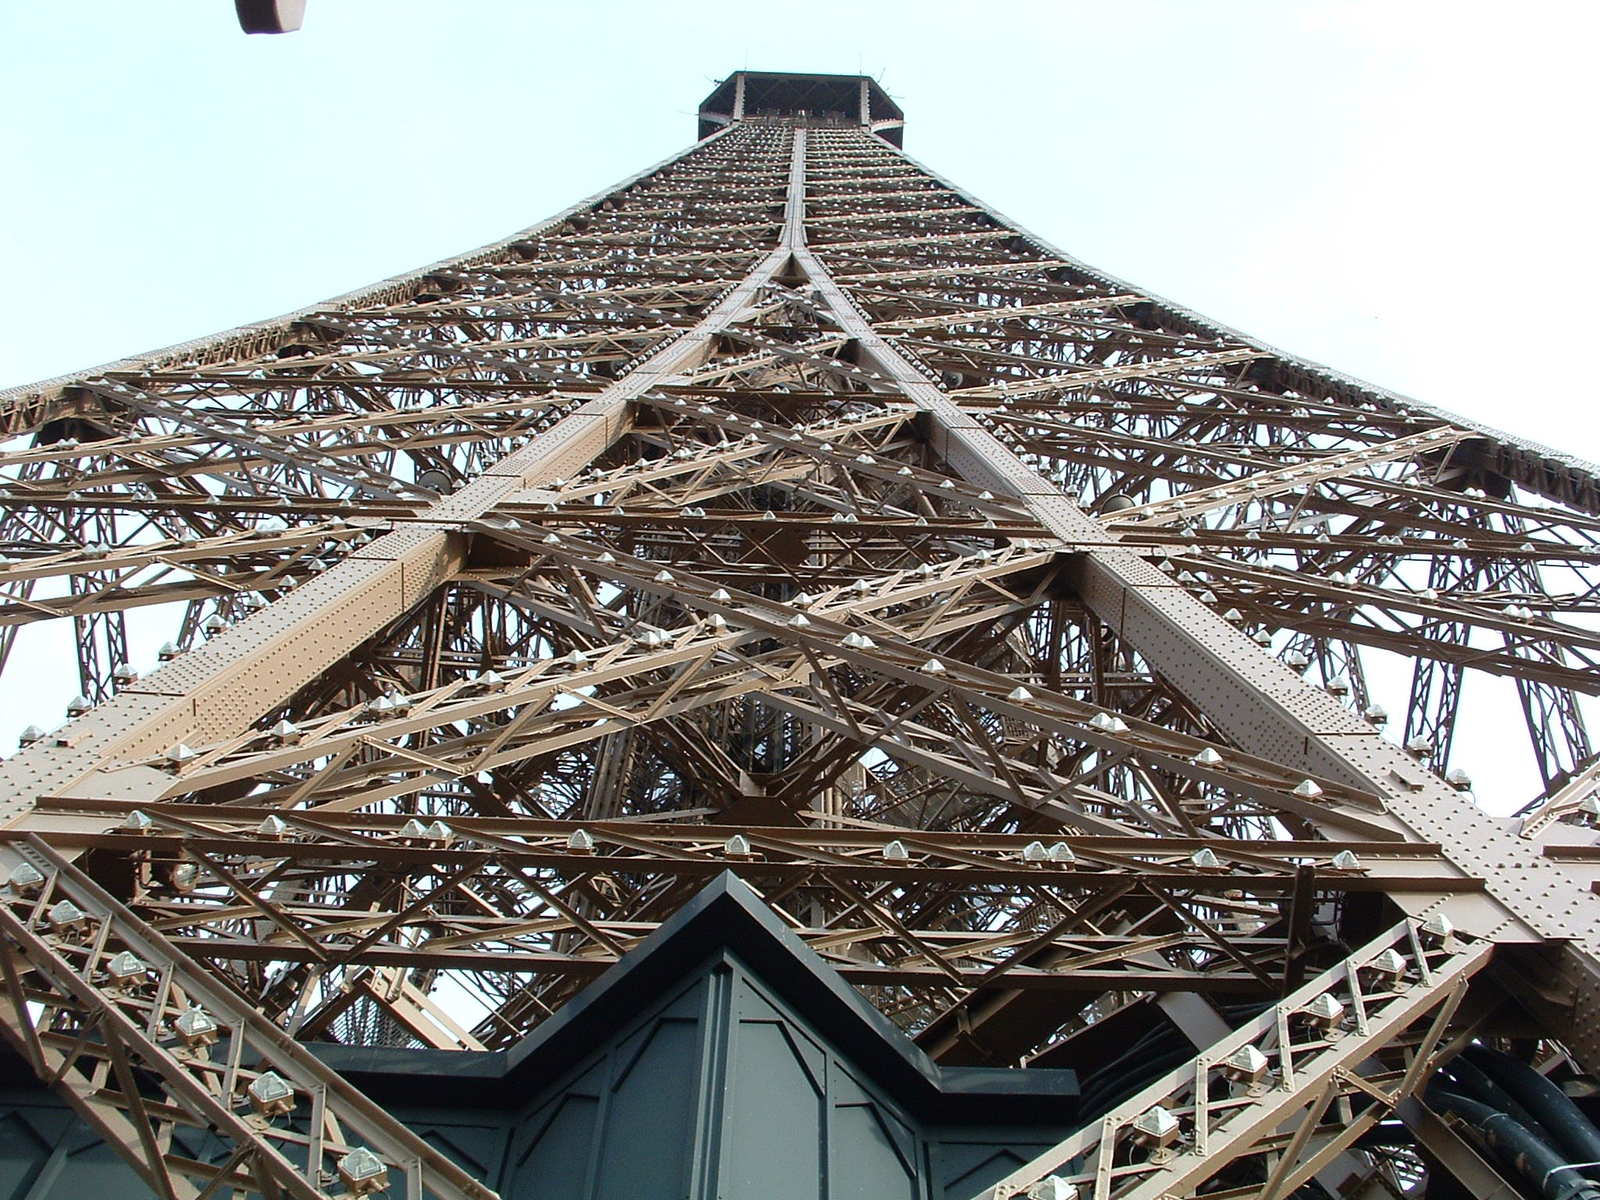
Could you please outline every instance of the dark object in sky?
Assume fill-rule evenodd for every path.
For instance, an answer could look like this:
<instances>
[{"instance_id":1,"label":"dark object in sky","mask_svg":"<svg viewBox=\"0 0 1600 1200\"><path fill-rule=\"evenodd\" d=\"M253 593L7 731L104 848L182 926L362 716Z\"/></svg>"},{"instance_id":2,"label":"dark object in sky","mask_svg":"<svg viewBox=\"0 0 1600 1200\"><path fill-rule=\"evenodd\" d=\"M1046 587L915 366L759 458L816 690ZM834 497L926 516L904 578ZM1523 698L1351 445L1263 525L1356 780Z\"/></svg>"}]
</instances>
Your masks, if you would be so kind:
<instances>
[{"instance_id":1,"label":"dark object in sky","mask_svg":"<svg viewBox=\"0 0 1600 1200\"><path fill-rule=\"evenodd\" d=\"M280 34L299 30L304 18L305 0L235 0L235 7L240 25L246 33Z\"/></svg>"}]
</instances>

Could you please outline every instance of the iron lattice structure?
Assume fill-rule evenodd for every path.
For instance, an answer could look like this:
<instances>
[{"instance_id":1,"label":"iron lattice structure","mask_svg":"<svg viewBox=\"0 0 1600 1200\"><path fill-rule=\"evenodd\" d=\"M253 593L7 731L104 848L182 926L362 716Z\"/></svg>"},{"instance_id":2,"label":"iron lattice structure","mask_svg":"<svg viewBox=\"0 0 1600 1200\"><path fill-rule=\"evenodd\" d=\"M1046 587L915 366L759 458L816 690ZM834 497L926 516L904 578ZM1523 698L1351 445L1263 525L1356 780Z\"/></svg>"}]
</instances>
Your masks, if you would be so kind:
<instances>
[{"instance_id":1,"label":"iron lattice structure","mask_svg":"<svg viewBox=\"0 0 1600 1200\"><path fill-rule=\"evenodd\" d=\"M85 697L65 726L33 731L4 766L3 1028L13 1046L164 1194L333 1195L360 1146L413 1197L489 1194L303 1049L313 1041L497 1050L517 1043L723 870L739 874L826 960L941 1063L1074 1067L1103 1101L1079 1133L984 1194L1136 1196L1407 1193L1430 1170L1489 1170L1422 1099L1433 1071L1470 1040L1512 1039L1561 1079L1600 1061L1600 909L1592 894L1594 757L1577 698L1596 691L1600 494L1588 465L1296 360L1072 260L901 153L899 111L870 80L737 74L706 102L699 143L613 189L500 243L284 318L3 395L1 653L33 622L71 622ZM1489 816L1444 771L1476 675L1510 680L1533 752L1532 801L1513 820ZM1179 1030L1189 1048L1121 1093L1103 1079L1121 1049L1158 1029ZM129 621L171 639L148 674L129 669ZM274 1080L317 1108L309 1125L269 1121ZM229 1153L205 1165L176 1150L182 1128L209 1127ZM1383 727L1383 689L1409 698Z\"/></svg>"}]
</instances>

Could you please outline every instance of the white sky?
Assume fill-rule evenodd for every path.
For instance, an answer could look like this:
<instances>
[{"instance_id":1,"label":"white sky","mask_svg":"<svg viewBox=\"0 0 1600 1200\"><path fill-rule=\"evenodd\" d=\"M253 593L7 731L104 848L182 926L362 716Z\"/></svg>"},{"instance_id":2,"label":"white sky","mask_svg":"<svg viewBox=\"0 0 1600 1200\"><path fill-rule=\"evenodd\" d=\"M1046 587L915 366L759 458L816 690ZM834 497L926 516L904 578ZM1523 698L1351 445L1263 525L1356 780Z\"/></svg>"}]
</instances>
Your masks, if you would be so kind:
<instances>
[{"instance_id":1,"label":"white sky","mask_svg":"<svg viewBox=\"0 0 1600 1200\"><path fill-rule=\"evenodd\" d=\"M285 37L244 37L226 0L0 0L0 330L0 385L25 382L273 315L506 235L681 148L695 137L693 110L716 79L737 68L875 73L908 112L907 150L1079 258L1298 354L1591 459L1600 458L1596 376L1586 359L1597 314L1594 154L1600 7L1586 3L1395 0L850 3L680 5L629 0L559 5L527 0L310 0L305 30ZM15 720L0 702L0 747L28 720L59 721L51 710ZM57 661L45 690L72 694L70 660Z\"/></svg>"}]
</instances>

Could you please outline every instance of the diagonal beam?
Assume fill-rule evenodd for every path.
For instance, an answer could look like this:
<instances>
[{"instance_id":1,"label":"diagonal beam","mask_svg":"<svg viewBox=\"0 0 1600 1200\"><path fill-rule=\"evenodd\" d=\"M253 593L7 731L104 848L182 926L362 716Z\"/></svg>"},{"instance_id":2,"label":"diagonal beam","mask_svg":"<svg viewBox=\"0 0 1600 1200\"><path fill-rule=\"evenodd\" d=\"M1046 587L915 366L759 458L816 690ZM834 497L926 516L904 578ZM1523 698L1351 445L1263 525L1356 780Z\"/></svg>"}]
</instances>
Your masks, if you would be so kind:
<instances>
[{"instance_id":1,"label":"diagonal beam","mask_svg":"<svg viewBox=\"0 0 1600 1200\"><path fill-rule=\"evenodd\" d=\"M211 741L239 732L424 597L463 566L462 524L480 518L520 490L576 471L599 456L625 427L628 403L648 389L668 383L704 357L717 333L738 321L790 257L784 246L773 249L689 331L645 356L633 369L520 449L506 455L466 486L420 511L412 523L374 541L322 575L184 657L152 673L71 725L49 744L41 743L0 765L0 823L26 818L32 796L43 793L87 796L105 788L134 799L159 793L158 781L145 772L97 780L109 759L160 753L180 741Z\"/></svg>"},{"instance_id":2,"label":"diagonal beam","mask_svg":"<svg viewBox=\"0 0 1600 1200\"><path fill-rule=\"evenodd\" d=\"M1582 1060L1600 1063L1600 916L1584 886L1377 734L1371 725L1295 675L1140 555L1114 546L1118 538L1002 444L875 329L805 243L804 228L786 230L797 266L805 273L821 302L892 384L928 414L941 452L960 475L997 491L1018 495L1064 547L1078 550L1079 594L1087 606L1145 656L1178 691L1204 711L1236 743L1260 754L1375 793L1385 801L1384 820L1404 836L1444 843L1446 856L1462 871L1486 879L1492 905L1452 903L1449 910L1462 927L1505 936L1571 938L1564 966L1578 997L1570 1027L1561 1031ZM796 159L804 159L804 130L797 135Z\"/></svg>"},{"instance_id":3,"label":"diagonal beam","mask_svg":"<svg viewBox=\"0 0 1600 1200\"><path fill-rule=\"evenodd\" d=\"M1050 1175L1078 1185L1097 1200L1153 1200L1166 1195L1194 1195L1198 1187L1243 1154L1259 1154L1272 1132L1303 1109L1311 1110L1280 1158L1275 1182L1299 1181L1321 1163L1295 1167L1295 1153L1315 1129L1321 1107L1343 1092L1373 1096L1372 1085L1362 1077L1385 1057L1400 1059L1402 1073L1395 1091L1382 1094L1388 1108L1411 1095L1425 1077L1442 1026L1433 1019L1454 1009L1467 982L1489 962L1494 943L1453 941L1429 948L1413 923L1404 923L1384 934L1101 1117L983 1191L975 1200L1009 1200ZM1266 1056L1270 1074L1249 1087L1235 1083L1217 1098L1216 1083L1230 1078L1225 1063L1247 1046ZM1157 1108L1176 1122L1177 1139L1151 1146L1137 1125ZM1374 982L1369 964L1390 949L1406 960L1406 972L1391 983ZM1311 1005L1326 995L1336 1002L1339 1014L1330 1025L1318 1025Z\"/></svg>"}]
</instances>

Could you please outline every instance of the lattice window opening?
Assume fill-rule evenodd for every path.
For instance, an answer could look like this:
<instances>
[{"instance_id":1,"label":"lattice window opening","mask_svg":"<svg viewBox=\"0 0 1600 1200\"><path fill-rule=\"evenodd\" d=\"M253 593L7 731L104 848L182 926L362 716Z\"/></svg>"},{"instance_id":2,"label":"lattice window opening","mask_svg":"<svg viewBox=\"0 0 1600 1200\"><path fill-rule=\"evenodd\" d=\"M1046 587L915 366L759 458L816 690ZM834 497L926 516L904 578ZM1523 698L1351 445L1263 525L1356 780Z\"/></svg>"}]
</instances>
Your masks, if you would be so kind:
<instances>
[{"instance_id":1,"label":"lattice window opening","mask_svg":"<svg viewBox=\"0 0 1600 1200\"><path fill-rule=\"evenodd\" d=\"M1407 542L1404 557L1378 548L1384 559L1369 561L1355 572L1332 571L1327 583L1338 589L1353 581L1395 597L1403 608L1384 610L1362 593L1345 611L1359 624L1353 630L1359 641L1387 630L1399 634L1425 628L1435 595L1439 594L1437 573L1430 577L1429 565L1449 560L1424 558L1429 542L1412 539ZM1509 637L1508 623L1524 617L1523 607L1512 613L1505 607L1506 591L1491 589L1449 595L1449 600L1462 605L1455 618L1470 641L1461 644L1489 648L1499 640L1502 653ZM1219 577L1214 569L1208 574L1206 563L1184 560L1180 581L1194 580L1199 596L1224 608L1249 607L1249 595L1236 589L1238 585L1226 569ZM1563 637L1560 624L1534 624L1535 639L1513 634L1517 651L1529 665L1521 670L1537 671L1542 661L1557 665L1564 658L1578 652L1578 662L1585 661L1570 640L1558 653L1554 649ZM1593 627L1592 613L1581 611L1564 616L1575 637ZM1513 601L1528 598L1553 607L1562 603L1548 591L1532 592L1525 590L1513 596ZM1311 565L1298 549L1290 560L1289 574L1304 576ZM1364 659L1377 655L1382 649L1366 645L1359 652ZM1551 649L1541 649L1537 634L1549 631ZM1289 618L1281 615L1267 622L1268 634L1273 626ZM1292 590L1295 586L1289 575L1275 575ZM1501 574L1518 570L1515 564L1500 564ZM1403 698L1392 707L1395 712L1407 712ZM1592 703L1586 695L1576 700L1581 709ZM1286 643L1274 636L1281 651ZM1299 657L1305 657L1302 647L1295 647ZM1375 634L1359 632L1370 627Z\"/></svg>"},{"instance_id":2,"label":"lattice window opening","mask_svg":"<svg viewBox=\"0 0 1600 1200\"><path fill-rule=\"evenodd\" d=\"M201 888L195 888L194 894L197 894L198 898L205 898L211 893L206 893L206 891ZM333 883L338 883L337 881ZM349 880L346 881L349 882Z\"/></svg>"},{"instance_id":3,"label":"lattice window opening","mask_svg":"<svg viewBox=\"0 0 1600 1200\"><path fill-rule=\"evenodd\" d=\"M364 717L365 719L365 712L354 712L356 713L351 716L357 718L357 720L363 720ZM958 726L952 726L952 728L958 728ZM845 689L848 690L848 688Z\"/></svg>"}]
</instances>

